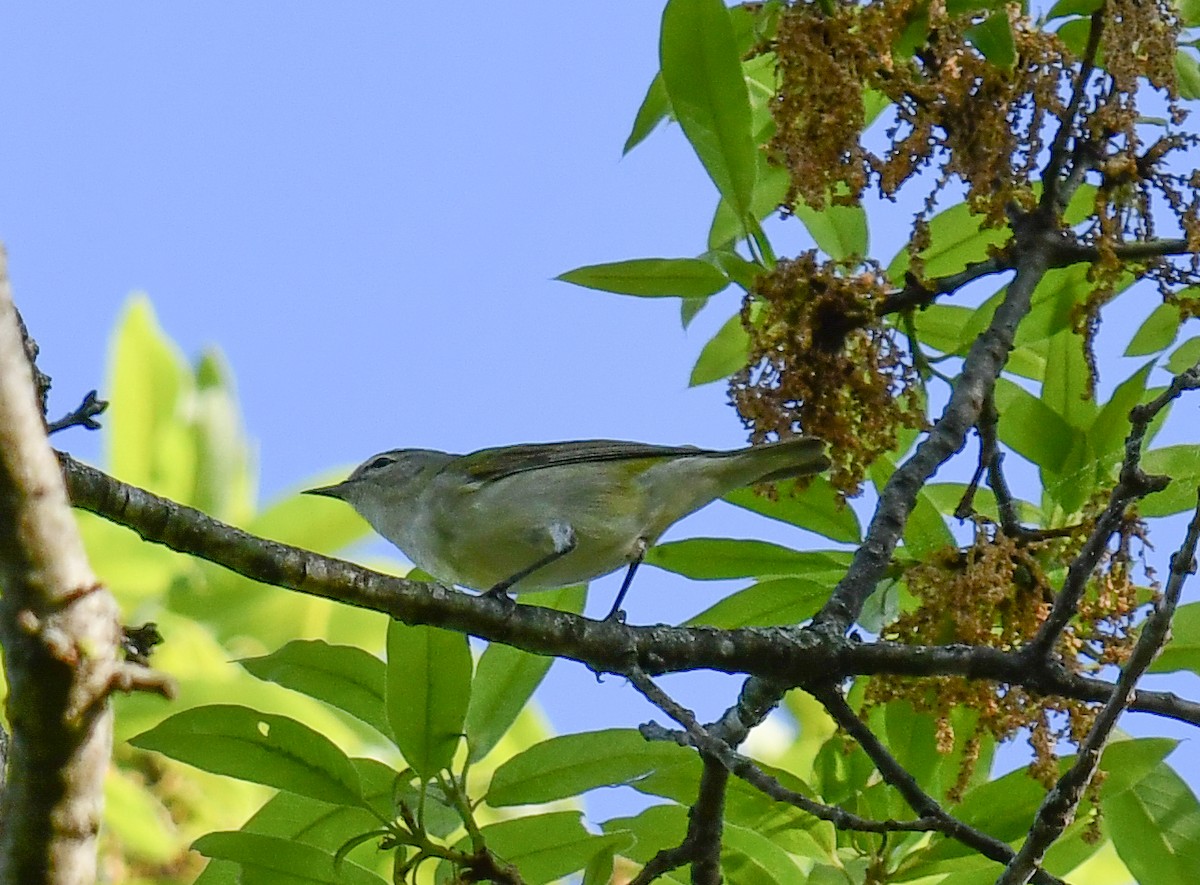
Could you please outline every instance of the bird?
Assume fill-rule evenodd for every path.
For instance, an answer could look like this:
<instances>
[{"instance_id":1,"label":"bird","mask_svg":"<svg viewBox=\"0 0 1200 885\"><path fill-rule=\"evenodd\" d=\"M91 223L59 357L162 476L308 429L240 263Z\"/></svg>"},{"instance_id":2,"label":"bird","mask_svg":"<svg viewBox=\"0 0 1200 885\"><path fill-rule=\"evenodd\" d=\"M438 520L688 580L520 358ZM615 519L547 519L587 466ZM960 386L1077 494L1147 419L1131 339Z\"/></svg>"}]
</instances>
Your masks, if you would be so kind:
<instances>
[{"instance_id":1,"label":"bird","mask_svg":"<svg viewBox=\"0 0 1200 885\"><path fill-rule=\"evenodd\" d=\"M587 440L509 445L459 455L425 448L394 449L371 456L341 482L303 492L343 500L417 566L439 580L482 592L491 598L512 602L507 593L551 589L587 582L626 566L626 574L606 621L623 616L620 606L646 553L668 527L730 491L748 485L819 473L830 466L823 441L809 435L732 450L719 450L612 440Z\"/></svg>"}]
</instances>

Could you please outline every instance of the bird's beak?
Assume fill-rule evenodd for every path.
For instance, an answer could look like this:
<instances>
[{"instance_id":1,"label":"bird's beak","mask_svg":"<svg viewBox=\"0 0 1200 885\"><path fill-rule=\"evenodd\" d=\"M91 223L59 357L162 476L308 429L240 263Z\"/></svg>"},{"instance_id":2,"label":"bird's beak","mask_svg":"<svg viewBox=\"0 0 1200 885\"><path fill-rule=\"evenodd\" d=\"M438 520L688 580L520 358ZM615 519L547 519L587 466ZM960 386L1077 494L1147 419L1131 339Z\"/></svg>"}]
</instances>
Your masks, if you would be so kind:
<instances>
[{"instance_id":1,"label":"bird's beak","mask_svg":"<svg viewBox=\"0 0 1200 885\"><path fill-rule=\"evenodd\" d=\"M341 499L342 495L341 493L344 483L339 483L333 485L318 487L302 491L301 494L315 495Z\"/></svg>"}]
</instances>

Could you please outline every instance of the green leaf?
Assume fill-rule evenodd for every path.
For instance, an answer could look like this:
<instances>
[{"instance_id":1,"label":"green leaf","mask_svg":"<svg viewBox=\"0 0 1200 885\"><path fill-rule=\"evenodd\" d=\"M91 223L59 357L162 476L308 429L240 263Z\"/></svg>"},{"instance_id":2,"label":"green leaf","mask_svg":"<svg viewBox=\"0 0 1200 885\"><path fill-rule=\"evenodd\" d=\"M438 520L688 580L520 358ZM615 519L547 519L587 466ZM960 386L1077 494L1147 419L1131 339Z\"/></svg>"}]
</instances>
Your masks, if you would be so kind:
<instances>
[{"instance_id":1,"label":"green leaf","mask_svg":"<svg viewBox=\"0 0 1200 885\"><path fill-rule=\"evenodd\" d=\"M1103 807L1107 825L1118 854L1137 881L1165 885L1192 885L1200 865L1200 802L1185 782L1166 763L1155 766L1146 776L1127 789L1113 795L1103 794Z\"/></svg>"},{"instance_id":2,"label":"green leaf","mask_svg":"<svg viewBox=\"0 0 1200 885\"><path fill-rule=\"evenodd\" d=\"M554 659L550 657L533 654L493 641L478 660L465 722L471 761L482 759L496 744L512 724L542 680ZM581 613L586 597L586 587L574 586L536 595L535 604L558 610Z\"/></svg>"},{"instance_id":3,"label":"green leaf","mask_svg":"<svg viewBox=\"0 0 1200 885\"><path fill-rule=\"evenodd\" d=\"M1196 336L1182 343L1170 356L1165 367L1174 374L1180 374L1195 365L1200 359L1200 336Z\"/></svg>"},{"instance_id":4,"label":"green leaf","mask_svg":"<svg viewBox=\"0 0 1200 885\"><path fill-rule=\"evenodd\" d=\"M830 596L832 586L803 578L780 578L756 583L721 600L709 608L687 620L685 626L703 625L729 629L740 627L786 625L797 624L813 616Z\"/></svg>"},{"instance_id":5,"label":"green leaf","mask_svg":"<svg viewBox=\"0 0 1200 885\"><path fill-rule=\"evenodd\" d=\"M689 386L697 386L724 379L743 368L747 361L749 353L749 336L743 327L740 314L734 314L703 348L692 371L689 381Z\"/></svg>"},{"instance_id":6,"label":"green leaf","mask_svg":"<svg viewBox=\"0 0 1200 885\"><path fill-rule=\"evenodd\" d=\"M861 538L861 527L856 513L839 495L826 477L818 476L810 479L807 487L802 491L795 491L796 482L777 482L773 497L757 493L751 488L739 489L724 496L725 501L751 511L816 533L835 541L846 543L857 543Z\"/></svg>"},{"instance_id":7,"label":"green leaf","mask_svg":"<svg viewBox=\"0 0 1200 885\"><path fill-rule=\"evenodd\" d=\"M581 824L579 812L568 811L529 815L483 826L482 833L489 850L516 867L520 872L522 881L534 885L553 882L584 868L597 853L606 849L618 851L633 842L628 834L616 833L599 836L588 833ZM469 841L459 845L460 850L470 850Z\"/></svg>"},{"instance_id":8,"label":"green leaf","mask_svg":"<svg viewBox=\"0 0 1200 885\"><path fill-rule=\"evenodd\" d=\"M1058 0L1047 14L1047 20L1070 16L1089 16L1103 5L1103 0Z\"/></svg>"},{"instance_id":9,"label":"green leaf","mask_svg":"<svg viewBox=\"0 0 1200 885\"><path fill-rule=\"evenodd\" d=\"M850 560L850 553L838 551L799 551L769 542L719 538L696 538L656 545L647 552L645 563L698 580L708 580L798 576L814 580L835 582L843 576Z\"/></svg>"},{"instance_id":10,"label":"green leaf","mask_svg":"<svg viewBox=\"0 0 1200 885\"><path fill-rule=\"evenodd\" d=\"M990 15L983 23L968 28L965 33L966 38L991 64L1004 69L1011 69L1016 61L1016 52L1011 23L1005 9L1000 9Z\"/></svg>"},{"instance_id":11,"label":"green leaf","mask_svg":"<svg viewBox=\"0 0 1200 885\"><path fill-rule=\"evenodd\" d=\"M386 676L384 663L376 657L356 647L331 645L321 640L294 640L266 656L242 659L238 662L252 675L317 699L345 711L385 735L390 736L390 727L384 714Z\"/></svg>"},{"instance_id":12,"label":"green leaf","mask_svg":"<svg viewBox=\"0 0 1200 885\"><path fill-rule=\"evenodd\" d=\"M236 705L211 705L181 711L130 741L133 746L159 752L203 770L286 790L333 804L362 805L361 785L354 766L342 750L318 732L288 717L264 713Z\"/></svg>"},{"instance_id":13,"label":"green leaf","mask_svg":"<svg viewBox=\"0 0 1200 885\"><path fill-rule=\"evenodd\" d=\"M255 510L255 480L251 468L251 455L242 431L232 375L220 351L209 347L195 369L195 388L189 414L195 457L193 488L188 497L193 506L214 517L241 525Z\"/></svg>"},{"instance_id":14,"label":"green leaf","mask_svg":"<svg viewBox=\"0 0 1200 885\"><path fill-rule=\"evenodd\" d=\"M964 339L964 332L968 322L976 313L976 309L958 305L936 303L914 314L914 321L919 339L922 345L934 348L940 352L950 354L964 352L969 342Z\"/></svg>"},{"instance_id":15,"label":"green leaf","mask_svg":"<svg viewBox=\"0 0 1200 885\"><path fill-rule=\"evenodd\" d=\"M494 807L541 803L573 797L597 787L631 785L650 774L662 771L676 765L700 767L695 754L673 744L646 741L635 729L608 729L600 731L558 736L535 745L507 761L495 771L487 795L487 802Z\"/></svg>"},{"instance_id":16,"label":"green leaf","mask_svg":"<svg viewBox=\"0 0 1200 885\"><path fill-rule=\"evenodd\" d=\"M249 533L324 554L330 555L367 536L371 527L354 510L343 503L320 497L307 495L290 495L273 503L250 520L245 527ZM328 484L348 476L349 470L344 470L318 481L313 481L308 487Z\"/></svg>"},{"instance_id":17,"label":"green leaf","mask_svg":"<svg viewBox=\"0 0 1200 885\"><path fill-rule=\"evenodd\" d=\"M790 178L787 169L768 163L764 154L759 153L757 176L750 204L750 214L753 219L760 221L779 209L786 197L790 184ZM718 202L708 236L708 247L715 250L724 247L746 234L745 224L729 202L723 198Z\"/></svg>"},{"instance_id":18,"label":"green leaf","mask_svg":"<svg viewBox=\"0 0 1200 885\"><path fill-rule=\"evenodd\" d=\"M1191 603L1178 607L1172 620L1170 638L1160 654L1151 665L1150 672L1172 672L1180 670L1189 670L1196 674L1200 674L1200 603Z\"/></svg>"},{"instance_id":19,"label":"green leaf","mask_svg":"<svg viewBox=\"0 0 1200 885\"><path fill-rule=\"evenodd\" d=\"M1172 344L1178 334L1181 318L1178 305L1173 303L1164 303L1155 308L1139 328L1131 340L1124 353L1128 357L1160 352Z\"/></svg>"},{"instance_id":20,"label":"green leaf","mask_svg":"<svg viewBox=\"0 0 1200 885\"><path fill-rule=\"evenodd\" d=\"M999 438L1007 445L1032 462L1051 471L1059 472L1078 437L1082 439L1082 433L1068 424L1059 414L1043 401L1012 382L1002 378L996 382L995 399L999 417Z\"/></svg>"},{"instance_id":21,"label":"green leaf","mask_svg":"<svg viewBox=\"0 0 1200 885\"><path fill-rule=\"evenodd\" d=\"M1088 434L1090 446L1096 457L1114 463L1122 457L1124 452L1124 442L1129 430L1129 413L1139 403L1145 399L1147 379L1155 364L1152 360L1135 372L1115 389L1112 396L1097 413Z\"/></svg>"},{"instance_id":22,"label":"green leaf","mask_svg":"<svg viewBox=\"0 0 1200 885\"><path fill-rule=\"evenodd\" d=\"M780 883L806 881L807 879L794 859L772 839L754 830L727 823L723 833L723 867L728 868L732 880L741 883L761 883L765 885Z\"/></svg>"},{"instance_id":23,"label":"green leaf","mask_svg":"<svg viewBox=\"0 0 1200 885\"><path fill-rule=\"evenodd\" d=\"M1152 450L1144 454L1141 466L1144 471L1152 475L1164 475L1171 478L1171 482L1165 490L1149 495L1138 504L1139 514L1144 517L1160 517L1194 510L1197 503L1197 489L1200 485L1200 445L1173 445Z\"/></svg>"},{"instance_id":24,"label":"green leaf","mask_svg":"<svg viewBox=\"0 0 1200 885\"><path fill-rule=\"evenodd\" d=\"M450 765L461 736L471 691L472 663L468 642L464 635L428 626L409 626L394 620L388 624L386 706L392 733L405 760L422 778L429 778Z\"/></svg>"},{"instance_id":25,"label":"green leaf","mask_svg":"<svg viewBox=\"0 0 1200 885\"><path fill-rule=\"evenodd\" d=\"M1180 15L1183 25L1188 28L1195 27L1200 24L1200 0L1177 0L1176 5Z\"/></svg>"},{"instance_id":26,"label":"green leaf","mask_svg":"<svg viewBox=\"0 0 1200 885\"><path fill-rule=\"evenodd\" d=\"M1200 62L1192 53L1180 47L1176 52L1174 61L1180 96L1191 101L1200 98Z\"/></svg>"},{"instance_id":27,"label":"green leaf","mask_svg":"<svg viewBox=\"0 0 1200 885\"><path fill-rule=\"evenodd\" d=\"M632 846L621 854L638 863L647 863L660 848L678 845L684 837L687 827L687 809L674 803L648 807L635 816L615 818L606 821L602 826L606 833L631 833L635 840ZM690 878L685 871L678 879L667 881L690 882Z\"/></svg>"},{"instance_id":28,"label":"green leaf","mask_svg":"<svg viewBox=\"0 0 1200 885\"><path fill-rule=\"evenodd\" d=\"M724 289L729 283L727 276L712 263L697 258L680 258L674 259L650 258L581 267L558 275L558 280L597 290L643 297L675 297L692 298L707 297Z\"/></svg>"},{"instance_id":29,"label":"green leaf","mask_svg":"<svg viewBox=\"0 0 1200 885\"><path fill-rule=\"evenodd\" d=\"M1098 409L1088 385L1088 371L1083 352L1084 343L1082 337L1071 331L1063 331L1050 338L1045 375L1040 399L1073 427L1086 430L1093 425Z\"/></svg>"},{"instance_id":30,"label":"green leaf","mask_svg":"<svg viewBox=\"0 0 1200 885\"><path fill-rule=\"evenodd\" d=\"M661 74L656 73L637 112L631 131L623 147L622 154L627 154L645 139L663 120L667 119L671 111L670 103Z\"/></svg>"},{"instance_id":31,"label":"green leaf","mask_svg":"<svg viewBox=\"0 0 1200 885\"><path fill-rule=\"evenodd\" d=\"M819 248L836 260L861 259L867 255L869 243L868 226L866 212L861 206L828 205L824 210L816 210L803 203L798 202L794 209L795 216L804 224Z\"/></svg>"},{"instance_id":32,"label":"green leaf","mask_svg":"<svg viewBox=\"0 0 1200 885\"><path fill-rule=\"evenodd\" d=\"M238 882L268 882L283 885L307 883L336 883L340 885L384 885L385 880L371 871L348 860L337 863L333 854L303 842L246 832L215 832L201 836L191 847L206 857L230 861L240 865L244 872Z\"/></svg>"},{"instance_id":33,"label":"green leaf","mask_svg":"<svg viewBox=\"0 0 1200 885\"><path fill-rule=\"evenodd\" d=\"M106 416L108 433L107 461L113 474L124 481L143 487L185 503L190 501L194 479L193 467L195 455L190 433L182 418L185 401L192 393L192 378L181 353L160 328L147 296L137 295L128 302L119 321L110 356L110 407Z\"/></svg>"},{"instance_id":34,"label":"green leaf","mask_svg":"<svg viewBox=\"0 0 1200 885\"><path fill-rule=\"evenodd\" d=\"M921 253L925 261L925 275L931 279L961 271L970 263L987 259L990 248L1005 243L1009 234L1003 229L980 229L980 216L972 216L966 203L959 203L939 213L929 223L930 247ZM893 259L886 271L889 278L898 285L903 284L905 274L911 265L907 249L902 249Z\"/></svg>"},{"instance_id":35,"label":"green leaf","mask_svg":"<svg viewBox=\"0 0 1200 885\"><path fill-rule=\"evenodd\" d=\"M757 152L751 138L751 114L748 94L729 11L721 0L668 0L663 16L660 45L661 72L671 106L684 132L722 196L733 206L739 218L748 218L756 173Z\"/></svg>"}]
</instances>

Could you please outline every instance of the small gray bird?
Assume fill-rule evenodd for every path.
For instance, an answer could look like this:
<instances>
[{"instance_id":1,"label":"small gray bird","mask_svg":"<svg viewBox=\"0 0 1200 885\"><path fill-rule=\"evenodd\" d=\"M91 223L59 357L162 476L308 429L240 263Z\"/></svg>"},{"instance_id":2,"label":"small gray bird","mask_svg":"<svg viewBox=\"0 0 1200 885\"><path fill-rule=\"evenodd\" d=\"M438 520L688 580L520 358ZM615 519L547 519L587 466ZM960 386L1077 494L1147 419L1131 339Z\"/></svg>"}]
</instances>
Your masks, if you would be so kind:
<instances>
[{"instance_id":1,"label":"small gray bird","mask_svg":"<svg viewBox=\"0 0 1200 885\"><path fill-rule=\"evenodd\" d=\"M459 455L428 449L398 449L372 456L341 483L305 491L346 501L382 536L397 546L412 562L438 579L507 599L507 591L550 589L585 582L627 566L628 571L608 618L615 617L646 550L675 522L730 491L751 484L819 473L829 466L822 441L812 437L795 438L729 451L600 440L505 446Z\"/></svg>"}]
</instances>

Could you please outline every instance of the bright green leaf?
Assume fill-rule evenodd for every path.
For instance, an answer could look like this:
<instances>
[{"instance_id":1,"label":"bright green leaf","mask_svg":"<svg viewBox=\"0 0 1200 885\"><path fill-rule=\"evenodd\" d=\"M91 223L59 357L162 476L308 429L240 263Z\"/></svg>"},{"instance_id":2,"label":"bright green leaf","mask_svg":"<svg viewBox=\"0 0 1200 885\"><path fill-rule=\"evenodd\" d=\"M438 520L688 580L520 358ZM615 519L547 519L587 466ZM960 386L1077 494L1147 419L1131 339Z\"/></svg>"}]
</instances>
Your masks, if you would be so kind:
<instances>
[{"instance_id":1,"label":"bright green leaf","mask_svg":"<svg viewBox=\"0 0 1200 885\"><path fill-rule=\"evenodd\" d=\"M1183 99L1194 100L1200 98L1200 63L1194 54L1185 49L1181 48L1176 51L1174 60L1180 95Z\"/></svg>"},{"instance_id":2,"label":"bright green leaf","mask_svg":"<svg viewBox=\"0 0 1200 885\"><path fill-rule=\"evenodd\" d=\"M1103 5L1103 0L1058 0L1047 14L1047 20L1069 16L1089 16Z\"/></svg>"},{"instance_id":3,"label":"bright green leaf","mask_svg":"<svg viewBox=\"0 0 1200 885\"><path fill-rule=\"evenodd\" d=\"M561 274L555 279L598 290L644 297L677 297L692 298L709 296L723 290L730 283L725 274L713 264L697 258L678 258L674 259L648 258L581 267Z\"/></svg>"},{"instance_id":4,"label":"bright green leaf","mask_svg":"<svg viewBox=\"0 0 1200 885\"><path fill-rule=\"evenodd\" d=\"M748 358L749 348L749 337L743 326L740 314L734 314L704 346L692 371L689 381L689 386L696 386L724 379L743 368Z\"/></svg>"},{"instance_id":5,"label":"bright green leaf","mask_svg":"<svg viewBox=\"0 0 1200 885\"><path fill-rule=\"evenodd\" d=\"M869 245L867 215L861 206L830 205L818 211L801 202L797 202L793 212L807 229L819 248L836 260L861 259L867 255Z\"/></svg>"},{"instance_id":6,"label":"bright green leaf","mask_svg":"<svg viewBox=\"0 0 1200 885\"><path fill-rule=\"evenodd\" d=\"M662 78L661 73L656 73L637 112L631 131L623 147L622 154L627 154L640 143L664 120L670 115L670 104Z\"/></svg>"},{"instance_id":7,"label":"bright green leaf","mask_svg":"<svg viewBox=\"0 0 1200 885\"><path fill-rule=\"evenodd\" d=\"M1104 795L1103 805L1107 826L1119 855L1137 881L1162 885L1192 885L1200 865L1200 803L1194 793L1176 772L1163 762L1130 788L1112 796Z\"/></svg>"},{"instance_id":8,"label":"bright green leaf","mask_svg":"<svg viewBox=\"0 0 1200 885\"><path fill-rule=\"evenodd\" d=\"M1172 620L1170 639L1149 669L1153 672L1172 672L1180 670L1188 670L1200 676L1200 602L1179 606Z\"/></svg>"},{"instance_id":9,"label":"bright green leaf","mask_svg":"<svg viewBox=\"0 0 1200 885\"><path fill-rule=\"evenodd\" d=\"M731 880L741 883L769 885L807 880L797 863L778 843L765 835L727 822L724 831L722 866L729 870Z\"/></svg>"},{"instance_id":10,"label":"bright green leaf","mask_svg":"<svg viewBox=\"0 0 1200 885\"><path fill-rule=\"evenodd\" d=\"M486 756L512 724L542 680L553 661L551 657L533 654L493 641L478 660L465 722L471 760L476 761ZM535 595L532 603L553 609L581 613L586 597L586 587L574 586Z\"/></svg>"},{"instance_id":11,"label":"bright green leaf","mask_svg":"<svg viewBox=\"0 0 1200 885\"><path fill-rule=\"evenodd\" d=\"M983 23L968 28L965 34L967 39L991 64L1004 69L1011 69L1016 59L1016 50L1011 24L1006 10L1002 9L991 14Z\"/></svg>"},{"instance_id":12,"label":"bright green leaf","mask_svg":"<svg viewBox=\"0 0 1200 885\"><path fill-rule=\"evenodd\" d=\"M423 777L430 777L449 766L461 736L470 697L472 661L467 639L464 635L429 626L409 626L393 620L388 624L386 703L387 714L396 743L407 763Z\"/></svg>"},{"instance_id":13,"label":"bright green leaf","mask_svg":"<svg viewBox=\"0 0 1200 885\"><path fill-rule=\"evenodd\" d=\"M321 497L304 495L289 495L274 502L251 519L245 526L250 533L323 554L330 555L367 536L370 532L370 525L344 503ZM332 475L321 481L313 481L310 486L324 485L336 481ZM338 479L348 476L348 470L338 472Z\"/></svg>"},{"instance_id":14,"label":"bright green leaf","mask_svg":"<svg viewBox=\"0 0 1200 885\"><path fill-rule=\"evenodd\" d=\"M726 629L755 626L791 625L801 623L814 615L828 599L833 586L803 578L779 578L759 582L726 597L704 611L688 619L684 626L711 626Z\"/></svg>"},{"instance_id":15,"label":"bright green leaf","mask_svg":"<svg viewBox=\"0 0 1200 885\"><path fill-rule=\"evenodd\" d=\"M1088 433L1091 450L1101 459L1108 459L1115 463L1124 452L1124 442L1129 430L1129 412L1139 403L1145 399L1147 379L1155 364L1150 361L1118 386L1111 397L1098 412Z\"/></svg>"},{"instance_id":16,"label":"bright green leaf","mask_svg":"<svg viewBox=\"0 0 1200 885\"><path fill-rule=\"evenodd\" d=\"M773 496L762 495L749 488L739 489L724 496L729 503L780 521L803 528L838 542L855 543L861 539L861 528L856 512L841 498L825 476L809 478L807 488L796 492L796 482L777 482Z\"/></svg>"},{"instance_id":17,"label":"bright green leaf","mask_svg":"<svg viewBox=\"0 0 1200 885\"><path fill-rule=\"evenodd\" d=\"M610 847L618 851L632 842L628 834L616 833L599 836L588 833L581 824L579 812L551 812L524 816L483 826L482 833L489 850L519 869L522 881L532 885L544 885L584 868L597 852ZM459 845L462 850L469 850L469 841Z\"/></svg>"},{"instance_id":18,"label":"bright green leaf","mask_svg":"<svg viewBox=\"0 0 1200 885\"><path fill-rule=\"evenodd\" d=\"M349 758L327 738L305 725L287 717L263 713L238 705L212 705L180 711L129 742L145 750L153 750L204 770L286 790L333 804L358 805L362 803L359 777Z\"/></svg>"},{"instance_id":19,"label":"bright green leaf","mask_svg":"<svg viewBox=\"0 0 1200 885\"><path fill-rule=\"evenodd\" d=\"M110 356L110 406L106 415L107 437L107 458L111 473L121 479L183 502L189 502L193 486L194 453L188 429L183 422L182 411L193 387L191 375L180 352L159 326L148 298L139 294L128 302L119 321Z\"/></svg>"},{"instance_id":20,"label":"bright green leaf","mask_svg":"<svg viewBox=\"0 0 1200 885\"><path fill-rule=\"evenodd\" d=\"M1166 364L1166 369L1175 374L1180 374L1200 362L1200 336L1196 336L1182 343L1171 355Z\"/></svg>"},{"instance_id":21,"label":"bright green leaf","mask_svg":"<svg viewBox=\"0 0 1200 885\"><path fill-rule=\"evenodd\" d=\"M1139 328L1131 340L1124 353L1128 357L1160 352L1172 344L1177 336L1181 319L1178 305L1173 303L1164 303L1155 308Z\"/></svg>"},{"instance_id":22,"label":"bright green leaf","mask_svg":"<svg viewBox=\"0 0 1200 885\"><path fill-rule=\"evenodd\" d=\"M729 11L721 0L668 0L663 16L660 46L660 67L667 94L676 117L702 163L723 197L733 206L739 218L748 218L756 173L757 152L751 138L751 114L748 94Z\"/></svg>"},{"instance_id":23,"label":"bright green leaf","mask_svg":"<svg viewBox=\"0 0 1200 885\"><path fill-rule=\"evenodd\" d=\"M1093 425L1098 409L1089 386L1089 375L1085 358L1083 337L1065 329L1049 339L1046 368L1040 399L1074 428L1087 430Z\"/></svg>"},{"instance_id":24,"label":"bright green leaf","mask_svg":"<svg viewBox=\"0 0 1200 885\"><path fill-rule=\"evenodd\" d=\"M391 735L385 712L385 665L381 660L365 651L351 646L333 646L321 640L293 640L281 648L265 656L243 659L238 662L249 672L260 679L272 682L322 701L343 710L385 735Z\"/></svg>"},{"instance_id":25,"label":"bright green leaf","mask_svg":"<svg viewBox=\"0 0 1200 885\"><path fill-rule=\"evenodd\" d=\"M1200 445L1173 445L1152 450L1144 454L1141 466L1148 474L1167 476L1172 480L1165 490L1147 496L1139 503L1139 515L1147 517L1165 516L1194 510L1197 504L1197 490L1200 485Z\"/></svg>"},{"instance_id":26,"label":"bright green leaf","mask_svg":"<svg viewBox=\"0 0 1200 885\"><path fill-rule=\"evenodd\" d=\"M367 869L347 860L336 864L334 854L304 843L265 835L242 832L215 832L204 835L194 842L192 848L207 857L235 862L243 868L243 875L238 878L240 882L276 883L282 885L309 883L335 883L339 885L384 885L386 880Z\"/></svg>"},{"instance_id":27,"label":"bright green leaf","mask_svg":"<svg viewBox=\"0 0 1200 885\"><path fill-rule=\"evenodd\" d=\"M1043 401L1017 385L1002 378L997 381L995 392L996 407L999 413L999 438L1007 445L1034 463L1048 470L1059 472L1081 432L1070 426L1062 417Z\"/></svg>"},{"instance_id":28,"label":"bright green leaf","mask_svg":"<svg viewBox=\"0 0 1200 885\"><path fill-rule=\"evenodd\" d=\"M650 774L676 765L697 766L695 754L673 744L646 741L635 729L609 729L600 731L558 736L533 746L501 765L493 776L487 796L488 803L494 807L541 803L570 798L597 787L629 785Z\"/></svg>"},{"instance_id":29,"label":"bright green leaf","mask_svg":"<svg viewBox=\"0 0 1200 885\"><path fill-rule=\"evenodd\" d=\"M786 169L768 162L764 154L759 153L757 176L750 204L750 214L753 219L760 221L779 209L786 197L790 184L790 178ZM708 237L708 249L723 248L746 234L745 225L730 202L722 198L715 211Z\"/></svg>"},{"instance_id":30,"label":"bright green leaf","mask_svg":"<svg viewBox=\"0 0 1200 885\"><path fill-rule=\"evenodd\" d=\"M921 254L925 261L925 275L930 278L940 277L963 270L968 264L987 259L990 248L1005 243L1009 234L1003 229L980 229L980 217L971 215L967 204L959 203L935 215L929 222L930 246ZM911 263L907 249L901 249L887 267L887 275L896 284L902 284Z\"/></svg>"},{"instance_id":31,"label":"bright green leaf","mask_svg":"<svg viewBox=\"0 0 1200 885\"><path fill-rule=\"evenodd\" d=\"M708 580L798 576L814 580L835 582L843 576L851 555L840 551L799 551L769 542L719 538L696 538L656 545L646 554L645 563L698 580Z\"/></svg>"}]
</instances>

